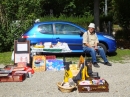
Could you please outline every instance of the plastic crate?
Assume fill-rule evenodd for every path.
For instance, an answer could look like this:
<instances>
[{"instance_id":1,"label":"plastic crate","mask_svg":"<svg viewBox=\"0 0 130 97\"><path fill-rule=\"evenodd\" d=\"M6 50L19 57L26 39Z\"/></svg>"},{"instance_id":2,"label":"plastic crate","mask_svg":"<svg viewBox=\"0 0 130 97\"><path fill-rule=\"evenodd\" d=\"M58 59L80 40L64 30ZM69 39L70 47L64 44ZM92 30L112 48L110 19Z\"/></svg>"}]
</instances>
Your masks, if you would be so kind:
<instances>
[{"instance_id":1,"label":"plastic crate","mask_svg":"<svg viewBox=\"0 0 130 97\"><path fill-rule=\"evenodd\" d=\"M54 55L46 55L46 60L49 59L56 59L56 56Z\"/></svg>"}]
</instances>

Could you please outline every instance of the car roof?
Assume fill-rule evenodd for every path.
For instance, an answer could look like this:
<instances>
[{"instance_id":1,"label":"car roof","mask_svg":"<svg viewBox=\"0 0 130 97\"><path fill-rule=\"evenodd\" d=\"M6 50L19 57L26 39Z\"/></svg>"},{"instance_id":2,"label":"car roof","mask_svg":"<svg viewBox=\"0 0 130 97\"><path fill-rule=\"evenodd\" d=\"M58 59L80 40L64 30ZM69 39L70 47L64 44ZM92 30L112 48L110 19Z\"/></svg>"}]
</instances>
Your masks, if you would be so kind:
<instances>
[{"instance_id":1,"label":"car roof","mask_svg":"<svg viewBox=\"0 0 130 97\"><path fill-rule=\"evenodd\" d=\"M86 32L86 28L83 27L73 22L60 20L55 20L51 21L46 21L38 22L34 23L34 26L37 25L49 23L62 23L71 24L79 27L85 30Z\"/></svg>"},{"instance_id":2,"label":"car roof","mask_svg":"<svg viewBox=\"0 0 130 97\"><path fill-rule=\"evenodd\" d=\"M46 21L38 22L34 23L35 25L45 23L59 23L57 22L64 23L70 23L75 24L75 23L68 21L62 21L58 20L54 20L52 21ZM76 23L76 25L77 25L77 24Z\"/></svg>"},{"instance_id":3,"label":"car roof","mask_svg":"<svg viewBox=\"0 0 130 97\"><path fill-rule=\"evenodd\" d=\"M45 21L34 23L34 25L37 25L45 23L64 23L73 24L81 27L82 29L83 27L73 22L67 21L53 20L55 21Z\"/></svg>"}]
</instances>

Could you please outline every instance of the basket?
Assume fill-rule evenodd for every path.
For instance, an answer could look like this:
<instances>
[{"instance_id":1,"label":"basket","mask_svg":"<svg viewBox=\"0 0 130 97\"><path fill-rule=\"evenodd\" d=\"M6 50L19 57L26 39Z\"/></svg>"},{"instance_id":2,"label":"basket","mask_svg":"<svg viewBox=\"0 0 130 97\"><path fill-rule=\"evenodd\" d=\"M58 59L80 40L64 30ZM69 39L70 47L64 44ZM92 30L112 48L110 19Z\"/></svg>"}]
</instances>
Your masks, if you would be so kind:
<instances>
[{"instance_id":1,"label":"basket","mask_svg":"<svg viewBox=\"0 0 130 97\"><path fill-rule=\"evenodd\" d=\"M61 85L61 82L58 82L57 84L58 88L61 92L68 93L73 91L74 89L75 87L76 89L76 85L74 86L69 87L65 87Z\"/></svg>"}]
</instances>

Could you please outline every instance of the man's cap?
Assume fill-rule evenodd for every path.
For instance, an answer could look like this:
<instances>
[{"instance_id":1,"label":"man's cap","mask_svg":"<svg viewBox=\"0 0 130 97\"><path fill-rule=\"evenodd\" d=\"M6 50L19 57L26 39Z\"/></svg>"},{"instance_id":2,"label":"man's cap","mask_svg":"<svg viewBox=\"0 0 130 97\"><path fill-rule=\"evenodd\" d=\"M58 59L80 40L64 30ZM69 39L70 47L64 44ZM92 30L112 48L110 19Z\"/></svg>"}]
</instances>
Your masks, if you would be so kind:
<instances>
[{"instance_id":1,"label":"man's cap","mask_svg":"<svg viewBox=\"0 0 130 97\"><path fill-rule=\"evenodd\" d=\"M95 28L95 24L94 23L90 23L88 27Z\"/></svg>"}]
</instances>

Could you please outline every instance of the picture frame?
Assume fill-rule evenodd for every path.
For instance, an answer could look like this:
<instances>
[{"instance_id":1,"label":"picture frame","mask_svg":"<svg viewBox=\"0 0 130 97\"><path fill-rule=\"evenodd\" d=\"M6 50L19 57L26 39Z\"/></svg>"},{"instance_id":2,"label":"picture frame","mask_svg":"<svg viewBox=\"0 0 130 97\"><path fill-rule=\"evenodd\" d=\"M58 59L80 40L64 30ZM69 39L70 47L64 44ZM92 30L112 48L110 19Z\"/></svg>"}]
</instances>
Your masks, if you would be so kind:
<instances>
[{"instance_id":1,"label":"picture frame","mask_svg":"<svg viewBox=\"0 0 130 97\"><path fill-rule=\"evenodd\" d=\"M30 64L30 41L28 41L28 40L24 42L20 42L16 40L14 42L14 62L15 64L21 62L25 62L25 60L27 64Z\"/></svg>"},{"instance_id":2,"label":"picture frame","mask_svg":"<svg viewBox=\"0 0 130 97\"><path fill-rule=\"evenodd\" d=\"M17 53L30 53L30 41L22 42L18 42L16 39L14 42L14 52Z\"/></svg>"}]
</instances>

